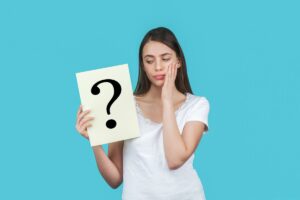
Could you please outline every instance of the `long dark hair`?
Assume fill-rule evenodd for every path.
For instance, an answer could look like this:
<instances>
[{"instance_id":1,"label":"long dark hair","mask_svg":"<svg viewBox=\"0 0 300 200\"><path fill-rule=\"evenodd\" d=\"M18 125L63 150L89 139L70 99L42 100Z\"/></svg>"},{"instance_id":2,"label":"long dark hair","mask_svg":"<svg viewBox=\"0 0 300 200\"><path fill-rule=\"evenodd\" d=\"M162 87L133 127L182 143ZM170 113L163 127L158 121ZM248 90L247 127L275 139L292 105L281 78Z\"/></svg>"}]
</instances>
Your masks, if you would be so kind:
<instances>
[{"instance_id":1,"label":"long dark hair","mask_svg":"<svg viewBox=\"0 0 300 200\"><path fill-rule=\"evenodd\" d=\"M180 45L177 39L172 31L167 28L163 27L159 27L151 30L145 35L140 45L139 52L139 73L138 80L134 93L136 95L141 95L147 93L150 88L151 84L151 83L146 74L144 70L144 67L142 55L143 48L147 42L151 41L155 41L160 42L166 45L170 48L175 51L177 56L181 63L180 62L181 67L178 69L177 76L175 80L175 85L177 89L178 90L182 93L184 94L187 92L193 94L192 90L190 86L187 74L186 63L184 55Z\"/></svg>"}]
</instances>

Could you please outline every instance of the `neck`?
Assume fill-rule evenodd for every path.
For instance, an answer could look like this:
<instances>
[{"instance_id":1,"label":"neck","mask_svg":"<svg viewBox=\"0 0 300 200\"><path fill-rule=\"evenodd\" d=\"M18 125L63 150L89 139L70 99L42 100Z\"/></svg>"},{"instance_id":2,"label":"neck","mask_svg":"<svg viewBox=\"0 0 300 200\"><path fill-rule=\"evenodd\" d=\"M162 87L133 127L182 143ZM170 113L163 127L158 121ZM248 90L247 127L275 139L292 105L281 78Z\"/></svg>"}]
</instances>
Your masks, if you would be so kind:
<instances>
[{"instance_id":1,"label":"neck","mask_svg":"<svg viewBox=\"0 0 300 200\"><path fill-rule=\"evenodd\" d=\"M162 100L161 95L162 91L162 87L158 87L153 85L152 84L149 90L146 95L147 96L149 100L156 102L161 102ZM181 93L174 87L173 93L174 95L174 100L172 101L176 101L177 98L178 100L178 97Z\"/></svg>"}]
</instances>

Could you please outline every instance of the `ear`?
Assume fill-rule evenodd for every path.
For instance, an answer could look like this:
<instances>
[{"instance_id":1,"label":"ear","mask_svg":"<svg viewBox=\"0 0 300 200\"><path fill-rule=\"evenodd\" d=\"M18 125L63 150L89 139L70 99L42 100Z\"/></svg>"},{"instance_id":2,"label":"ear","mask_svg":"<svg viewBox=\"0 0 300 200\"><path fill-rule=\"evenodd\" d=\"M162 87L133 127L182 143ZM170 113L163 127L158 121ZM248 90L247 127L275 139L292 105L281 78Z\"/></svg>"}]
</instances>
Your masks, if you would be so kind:
<instances>
[{"instance_id":1,"label":"ear","mask_svg":"<svg viewBox=\"0 0 300 200\"><path fill-rule=\"evenodd\" d=\"M181 67L181 61L182 60L178 59L177 63L176 67L177 65L177 69Z\"/></svg>"}]
</instances>

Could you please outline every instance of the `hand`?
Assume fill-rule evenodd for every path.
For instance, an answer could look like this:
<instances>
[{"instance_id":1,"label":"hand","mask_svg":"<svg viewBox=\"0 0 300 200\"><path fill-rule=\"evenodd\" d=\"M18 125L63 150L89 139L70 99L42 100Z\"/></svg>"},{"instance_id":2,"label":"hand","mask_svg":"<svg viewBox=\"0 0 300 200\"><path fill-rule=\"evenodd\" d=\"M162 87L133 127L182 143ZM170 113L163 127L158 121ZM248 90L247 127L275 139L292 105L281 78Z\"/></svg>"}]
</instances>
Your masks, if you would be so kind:
<instances>
[{"instance_id":1,"label":"hand","mask_svg":"<svg viewBox=\"0 0 300 200\"><path fill-rule=\"evenodd\" d=\"M82 111L82 106L81 104L78 110L77 115L76 125L75 127L80 134L84 137L89 140L88 131L87 133L87 128L92 126L89 122L95 118L93 117L89 117L87 116L90 111L91 110Z\"/></svg>"},{"instance_id":2,"label":"hand","mask_svg":"<svg viewBox=\"0 0 300 200\"><path fill-rule=\"evenodd\" d=\"M172 106L173 104L173 92L175 89L175 80L177 75L177 71L178 65L177 63L172 63L168 66L167 70L163 87L162 88L162 92L161 97L163 101L163 102L170 103Z\"/></svg>"}]
</instances>

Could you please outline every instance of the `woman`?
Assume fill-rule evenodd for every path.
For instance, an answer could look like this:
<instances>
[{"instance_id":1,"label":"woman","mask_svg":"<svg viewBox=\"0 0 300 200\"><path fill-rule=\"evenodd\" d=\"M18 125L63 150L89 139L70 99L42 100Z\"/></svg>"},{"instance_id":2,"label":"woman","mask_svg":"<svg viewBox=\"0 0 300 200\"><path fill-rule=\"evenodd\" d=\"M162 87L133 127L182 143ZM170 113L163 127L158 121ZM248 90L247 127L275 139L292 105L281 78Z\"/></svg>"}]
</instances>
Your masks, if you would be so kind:
<instances>
[{"instance_id":1,"label":"woman","mask_svg":"<svg viewBox=\"0 0 300 200\"><path fill-rule=\"evenodd\" d=\"M185 60L183 52L175 36L169 29L163 27L159 27L149 31L142 40L139 51L139 79L134 94L140 130L140 137L136 138L109 144L107 156L101 146L92 147L99 171L107 182L112 188L116 188L123 182L123 187L122 200L168 200L185 200L204 200L205 196L203 188L199 177L193 166L194 153L200 141L203 134L208 131L208 122L209 104L208 100L204 97L193 95L188 79ZM83 112L80 105L77 115L77 119L76 128L82 135L88 139L87 128L91 126L90 121L94 118L88 116L89 110Z\"/></svg>"}]
</instances>

